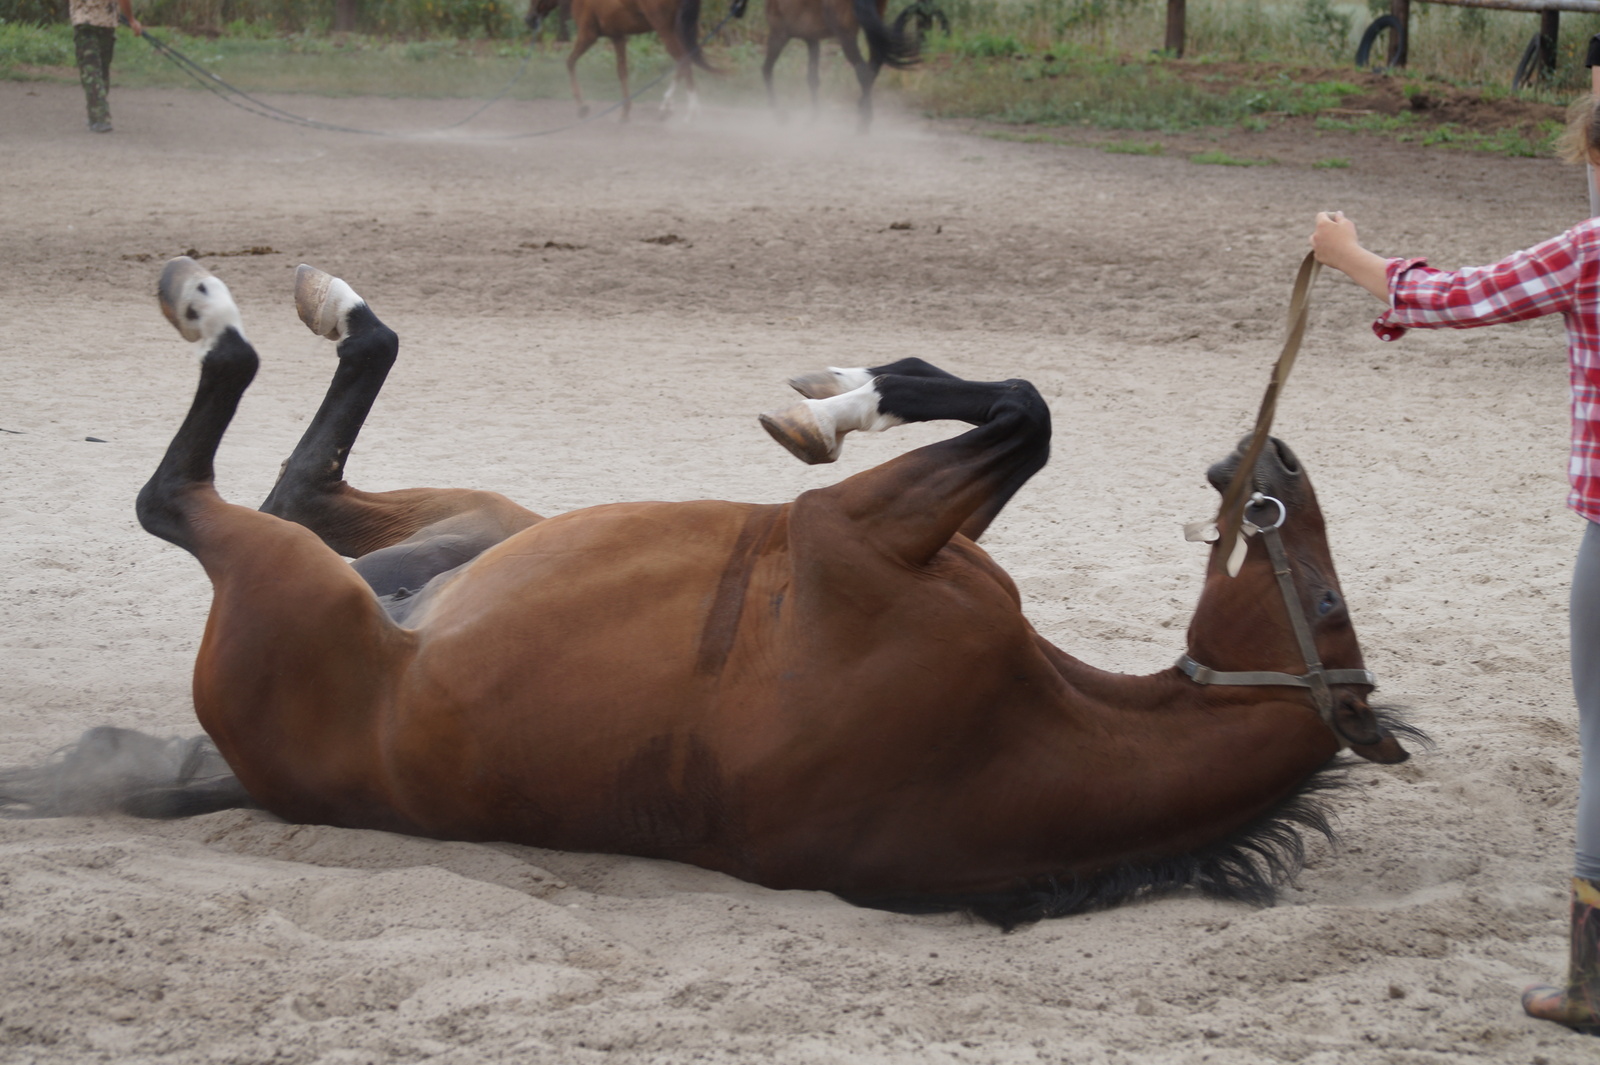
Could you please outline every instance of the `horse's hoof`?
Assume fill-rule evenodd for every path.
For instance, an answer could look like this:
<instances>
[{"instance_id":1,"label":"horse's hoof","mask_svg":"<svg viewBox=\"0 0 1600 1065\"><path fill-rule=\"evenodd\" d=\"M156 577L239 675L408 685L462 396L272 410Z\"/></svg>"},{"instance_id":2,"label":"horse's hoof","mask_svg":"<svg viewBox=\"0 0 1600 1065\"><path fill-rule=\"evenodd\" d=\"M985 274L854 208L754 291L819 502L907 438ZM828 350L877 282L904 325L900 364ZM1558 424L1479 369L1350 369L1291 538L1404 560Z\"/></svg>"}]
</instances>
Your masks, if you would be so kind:
<instances>
[{"instance_id":1,"label":"horse's hoof","mask_svg":"<svg viewBox=\"0 0 1600 1065\"><path fill-rule=\"evenodd\" d=\"M836 461L840 453L841 439L834 426L832 417L809 402L804 401L786 410L764 413L758 417L762 427L779 443L799 459L808 464L824 464Z\"/></svg>"},{"instance_id":2,"label":"horse's hoof","mask_svg":"<svg viewBox=\"0 0 1600 1065\"><path fill-rule=\"evenodd\" d=\"M186 341L213 340L229 325L242 333L238 310L226 285L189 256L181 256L166 262L158 283L158 301L163 314Z\"/></svg>"},{"instance_id":3,"label":"horse's hoof","mask_svg":"<svg viewBox=\"0 0 1600 1065\"><path fill-rule=\"evenodd\" d=\"M577 113L579 118L584 119L588 117L590 113L590 106L586 104L581 104L578 106Z\"/></svg>"},{"instance_id":4,"label":"horse's hoof","mask_svg":"<svg viewBox=\"0 0 1600 1065\"><path fill-rule=\"evenodd\" d=\"M299 317L313 333L338 342L345 334L345 319L349 311L363 302L345 281L307 264L299 264L295 277L295 303Z\"/></svg>"}]
</instances>

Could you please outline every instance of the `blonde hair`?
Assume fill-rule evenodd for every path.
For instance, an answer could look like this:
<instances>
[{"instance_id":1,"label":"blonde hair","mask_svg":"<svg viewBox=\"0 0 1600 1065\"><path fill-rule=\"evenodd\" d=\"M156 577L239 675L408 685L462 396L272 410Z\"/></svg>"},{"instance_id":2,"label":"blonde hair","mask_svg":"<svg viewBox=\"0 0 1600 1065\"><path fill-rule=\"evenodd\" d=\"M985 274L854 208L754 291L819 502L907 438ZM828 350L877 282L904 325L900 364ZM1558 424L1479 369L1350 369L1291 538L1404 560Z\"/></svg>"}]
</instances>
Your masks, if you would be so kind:
<instances>
[{"instance_id":1,"label":"blonde hair","mask_svg":"<svg viewBox=\"0 0 1600 1065\"><path fill-rule=\"evenodd\" d=\"M1558 156L1565 161L1573 163L1587 162L1600 156L1600 105L1593 94L1586 94L1569 105L1566 128L1557 140L1556 147Z\"/></svg>"}]
</instances>

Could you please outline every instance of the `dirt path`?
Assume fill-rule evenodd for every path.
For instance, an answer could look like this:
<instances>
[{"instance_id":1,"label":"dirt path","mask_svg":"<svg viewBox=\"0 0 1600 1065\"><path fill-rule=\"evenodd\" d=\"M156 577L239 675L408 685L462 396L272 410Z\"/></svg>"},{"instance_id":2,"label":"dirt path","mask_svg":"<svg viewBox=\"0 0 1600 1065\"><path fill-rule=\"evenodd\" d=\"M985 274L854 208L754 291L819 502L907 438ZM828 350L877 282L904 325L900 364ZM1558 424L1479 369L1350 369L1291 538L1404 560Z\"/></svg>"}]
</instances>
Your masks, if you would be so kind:
<instances>
[{"instance_id":1,"label":"dirt path","mask_svg":"<svg viewBox=\"0 0 1600 1065\"><path fill-rule=\"evenodd\" d=\"M193 248L231 285L265 365L218 459L224 495L259 500L322 393L331 352L296 322L288 294L294 265L307 260L346 277L403 336L402 357L350 467L365 488L442 484L496 488L545 513L635 497L782 500L940 435L935 426L853 441L838 467L803 468L765 439L753 415L786 402L786 374L918 354L972 377L1027 376L1053 401L1056 458L1009 509L986 544L1018 580L1037 628L1090 663L1144 673L1171 664L1198 587L1202 556L1177 527L1215 507L1200 473L1248 427L1279 343L1288 288L1316 209L1345 209L1379 251L1430 253L1441 266L1488 260L1574 223L1586 210L1579 176L1560 166L1330 137L1273 146L1279 166L1239 168L991 140L889 113L870 139L853 137L843 105L817 126L772 127L760 112L713 112L692 128L601 123L558 138L485 139L565 122L565 106L502 105L462 137L388 140L309 131L249 117L198 93L119 92L113 136L87 135L76 89L0 82L0 429L5 619L0 649L0 764L35 759L98 723L191 734L187 681L209 597L198 565L137 529L131 503L190 399L195 366L151 299L161 260ZM1370 668L1440 745L1397 770L1360 766L1337 805L1343 849L1312 843L1309 867L1281 906L1261 911L1184 896L1002 934L957 918L908 918L855 909L825 894L775 893L674 864L299 827L236 812L162 826L104 818L0 824L0 1060L236 1062L1202 1062L1592 1062L1597 1044L1523 1019L1516 990L1561 971L1576 738L1565 678L1565 590L1580 523L1564 509L1566 372L1558 322L1376 342L1370 296L1328 278L1277 426L1315 474ZM459 117L459 102L287 99L323 119L381 128L431 128Z\"/></svg>"}]
</instances>

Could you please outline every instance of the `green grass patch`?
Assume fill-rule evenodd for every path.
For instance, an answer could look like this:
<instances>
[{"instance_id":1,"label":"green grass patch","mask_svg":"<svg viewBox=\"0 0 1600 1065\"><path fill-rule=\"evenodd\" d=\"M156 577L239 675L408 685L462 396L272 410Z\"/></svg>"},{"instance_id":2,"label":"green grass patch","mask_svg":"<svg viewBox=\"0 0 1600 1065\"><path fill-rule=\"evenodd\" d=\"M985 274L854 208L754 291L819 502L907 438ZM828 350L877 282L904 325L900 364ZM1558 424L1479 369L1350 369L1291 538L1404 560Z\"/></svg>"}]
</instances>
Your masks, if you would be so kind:
<instances>
[{"instance_id":1,"label":"green grass patch","mask_svg":"<svg viewBox=\"0 0 1600 1065\"><path fill-rule=\"evenodd\" d=\"M1312 164L1312 169L1345 169L1351 167L1351 159L1344 157L1336 157L1318 161Z\"/></svg>"},{"instance_id":2,"label":"green grass patch","mask_svg":"<svg viewBox=\"0 0 1600 1065\"><path fill-rule=\"evenodd\" d=\"M905 91L929 113L937 116L982 118L1020 124L1072 125L1159 132L1179 132L1208 127L1266 128L1268 117L1311 114L1336 105L1357 88L1341 81L1299 82L1285 75L1252 85L1213 88L1181 78L1162 60L1136 61L1098 56L1063 47L1038 57L990 59L944 55L932 57L924 68L901 76Z\"/></svg>"},{"instance_id":3,"label":"green grass patch","mask_svg":"<svg viewBox=\"0 0 1600 1065\"><path fill-rule=\"evenodd\" d=\"M1102 150L1114 154L1125 154L1149 156L1159 156L1164 154L1164 146L1159 142L1116 142L1104 145Z\"/></svg>"},{"instance_id":4,"label":"green grass patch","mask_svg":"<svg viewBox=\"0 0 1600 1065\"><path fill-rule=\"evenodd\" d=\"M1040 133L1028 133L1005 130L986 131L983 135L991 139L1017 143L1046 144L1052 144L1059 145L1067 143L1060 138L1052 135Z\"/></svg>"},{"instance_id":5,"label":"green grass patch","mask_svg":"<svg viewBox=\"0 0 1600 1065\"><path fill-rule=\"evenodd\" d=\"M1189 157L1190 162L1202 165L1216 165L1243 167L1273 165L1268 160L1249 160L1237 158L1222 150L1211 150L1204 152L1198 153Z\"/></svg>"}]
</instances>

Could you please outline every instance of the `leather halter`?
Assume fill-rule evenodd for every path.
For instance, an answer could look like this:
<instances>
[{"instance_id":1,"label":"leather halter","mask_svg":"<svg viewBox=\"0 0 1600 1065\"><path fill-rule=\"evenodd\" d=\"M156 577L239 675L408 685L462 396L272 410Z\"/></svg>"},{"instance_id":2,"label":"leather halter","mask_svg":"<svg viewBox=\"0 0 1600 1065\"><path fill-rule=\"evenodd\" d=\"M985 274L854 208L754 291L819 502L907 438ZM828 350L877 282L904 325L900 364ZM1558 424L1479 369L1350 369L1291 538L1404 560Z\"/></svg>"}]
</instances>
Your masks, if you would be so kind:
<instances>
[{"instance_id":1,"label":"leather halter","mask_svg":"<svg viewBox=\"0 0 1600 1065\"><path fill-rule=\"evenodd\" d=\"M1270 527L1259 527L1245 521L1240 535L1259 533L1265 542L1299 648L1307 669L1304 675L1267 671L1218 671L1202 665L1186 653L1177 660L1176 667L1197 683L1231 686L1289 686L1309 689L1318 714L1345 748L1350 743L1334 723L1332 684L1360 684L1376 687L1375 675L1364 669L1325 669L1320 661L1308 619L1299 597L1279 531L1287 516L1287 509L1280 500L1257 493L1251 502L1275 504L1279 510L1278 520Z\"/></svg>"}]
</instances>

